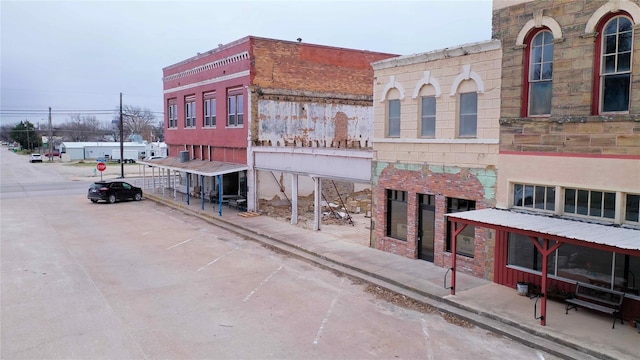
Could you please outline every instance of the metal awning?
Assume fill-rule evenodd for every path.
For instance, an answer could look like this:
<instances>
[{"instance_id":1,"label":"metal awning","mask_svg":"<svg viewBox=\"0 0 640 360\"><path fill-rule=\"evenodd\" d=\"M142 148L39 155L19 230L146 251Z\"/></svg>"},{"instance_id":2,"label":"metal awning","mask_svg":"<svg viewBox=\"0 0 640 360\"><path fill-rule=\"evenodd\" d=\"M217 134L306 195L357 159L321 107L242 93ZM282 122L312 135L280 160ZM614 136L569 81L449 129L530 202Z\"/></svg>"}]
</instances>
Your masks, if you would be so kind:
<instances>
[{"instance_id":1,"label":"metal awning","mask_svg":"<svg viewBox=\"0 0 640 360\"><path fill-rule=\"evenodd\" d=\"M578 220L562 219L550 216L527 214L508 210L496 209L483 209L447 214L445 215L455 221L460 219L462 223L492 225L517 230L528 231L560 238L570 239L630 250L640 250L640 230L612 225L590 223Z\"/></svg>"},{"instance_id":2,"label":"metal awning","mask_svg":"<svg viewBox=\"0 0 640 360\"><path fill-rule=\"evenodd\" d=\"M178 157L169 157L161 159L156 159L144 161L138 161L138 163L166 169L174 171L186 172L204 176L214 176L237 172L249 169L248 165L244 164L215 161L201 160L196 159L183 162L182 163Z\"/></svg>"}]
</instances>

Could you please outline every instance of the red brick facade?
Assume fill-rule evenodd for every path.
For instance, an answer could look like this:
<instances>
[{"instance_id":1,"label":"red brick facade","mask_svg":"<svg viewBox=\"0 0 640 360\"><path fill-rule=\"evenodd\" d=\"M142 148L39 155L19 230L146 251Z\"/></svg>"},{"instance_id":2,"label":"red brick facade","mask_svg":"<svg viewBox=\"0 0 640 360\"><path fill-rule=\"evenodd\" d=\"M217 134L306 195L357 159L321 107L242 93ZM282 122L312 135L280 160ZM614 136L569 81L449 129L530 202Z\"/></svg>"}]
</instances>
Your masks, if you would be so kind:
<instances>
[{"instance_id":1,"label":"red brick facade","mask_svg":"<svg viewBox=\"0 0 640 360\"><path fill-rule=\"evenodd\" d=\"M440 167L441 171L430 170L428 166L424 166L419 170L411 170L399 169L393 164L383 164L379 162L373 168L385 166L378 178L374 180L374 212L375 236L374 247L378 249L414 259L418 257L418 241L417 236L419 213L418 194L425 194L435 195L435 206L434 263L439 266L447 267L451 266L451 253L446 250L447 229L446 228L447 198L458 198L476 201L476 209L491 207L495 204L492 197L493 188L487 189L473 173L470 169L450 167L446 168ZM494 240L492 236L492 232L486 229L476 228L475 233L475 246L473 258L461 255L457 259L457 266L459 270L483 278L493 278L493 253ZM386 190L395 190L406 191L408 195L407 228L407 241L399 240L386 236L387 222L387 205ZM495 170L488 171L495 176Z\"/></svg>"}]
</instances>

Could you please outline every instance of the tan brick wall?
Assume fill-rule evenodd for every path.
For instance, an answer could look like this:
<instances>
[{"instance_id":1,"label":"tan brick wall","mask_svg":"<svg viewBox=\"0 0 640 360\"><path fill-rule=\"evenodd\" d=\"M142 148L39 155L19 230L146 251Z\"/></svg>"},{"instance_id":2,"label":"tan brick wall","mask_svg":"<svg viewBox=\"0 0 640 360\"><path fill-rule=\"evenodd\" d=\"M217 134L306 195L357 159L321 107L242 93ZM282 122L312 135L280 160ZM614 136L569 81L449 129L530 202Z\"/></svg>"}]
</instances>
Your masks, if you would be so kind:
<instances>
[{"instance_id":1,"label":"tan brick wall","mask_svg":"<svg viewBox=\"0 0 640 360\"><path fill-rule=\"evenodd\" d=\"M500 87L501 83L501 51L497 49L466 55L375 70L374 107L374 140L373 147L379 160L391 162L395 161L415 163L442 163L473 167L477 166L496 165L498 145L496 141L499 136ZM479 75L484 86L484 92L478 94L478 126L476 139L471 140L457 139L458 109L458 92L478 90L477 84L472 80L464 80L457 88L452 90L455 80L463 71L463 65L471 65L471 70ZM441 94L436 100L436 134L434 138L422 138L419 133L420 95L435 95L435 87L429 83L420 89L419 96L414 99L413 95L417 86L422 83L426 71L430 71L430 77L439 83ZM404 97L401 101L401 130L399 139L387 140L386 135L386 101L381 101L384 90L393 75L396 86L404 89ZM487 140L478 144L475 140ZM395 87L392 92L398 92Z\"/></svg>"}]
</instances>

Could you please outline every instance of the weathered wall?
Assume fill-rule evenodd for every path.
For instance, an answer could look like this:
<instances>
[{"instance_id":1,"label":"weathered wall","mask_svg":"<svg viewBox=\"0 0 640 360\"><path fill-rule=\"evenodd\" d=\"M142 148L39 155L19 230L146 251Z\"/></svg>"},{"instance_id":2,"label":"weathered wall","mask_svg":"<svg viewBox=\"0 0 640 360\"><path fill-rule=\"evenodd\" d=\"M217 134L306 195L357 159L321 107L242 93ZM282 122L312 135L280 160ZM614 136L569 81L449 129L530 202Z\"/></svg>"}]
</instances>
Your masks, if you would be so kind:
<instances>
[{"instance_id":1,"label":"weathered wall","mask_svg":"<svg viewBox=\"0 0 640 360\"><path fill-rule=\"evenodd\" d=\"M392 54L378 53L361 50L338 48L312 44L259 38L252 38L252 56L255 62L253 67L252 84L265 88L270 88L326 92L371 96L373 72L370 64L375 61L396 56Z\"/></svg>"},{"instance_id":2,"label":"weathered wall","mask_svg":"<svg viewBox=\"0 0 640 360\"><path fill-rule=\"evenodd\" d=\"M436 202L435 206L434 253L434 263L439 266L451 266L451 254L446 251L446 228L447 198L456 198L476 200L476 210L495 206L495 190L497 175L495 168L483 169L471 169L452 166L446 166L375 162L373 181L375 190L372 197L374 211L375 237L372 243L378 249L411 258L417 258L418 236L418 194L435 195ZM493 271L493 251L494 239L491 231L478 227L475 231L475 257L458 256L458 265L460 270L484 278L491 278ZM407 242L386 236L387 206L386 189L408 191L407 230Z\"/></svg>"},{"instance_id":3,"label":"weathered wall","mask_svg":"<svg viewBox=\"0 0 640 360\"><path fill-rule=\"evenodd\" d=\"M373 132L372 114L374 110L369 106L364 106L328 103L300 102L292 102L272 100L263 100L258 102L259 124L258 135L256 143L263 146L331 147L340 148L371 149L371 140Z\"/></svg>"}]
</instances>

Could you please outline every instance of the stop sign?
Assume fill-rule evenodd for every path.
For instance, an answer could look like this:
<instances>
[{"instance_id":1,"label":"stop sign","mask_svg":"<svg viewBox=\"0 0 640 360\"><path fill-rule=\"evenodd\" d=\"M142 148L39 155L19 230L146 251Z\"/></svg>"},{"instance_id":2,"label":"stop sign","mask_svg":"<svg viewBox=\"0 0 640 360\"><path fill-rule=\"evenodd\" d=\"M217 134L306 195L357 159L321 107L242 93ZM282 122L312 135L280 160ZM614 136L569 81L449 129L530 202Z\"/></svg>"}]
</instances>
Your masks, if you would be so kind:
<instances>
[{"instance_id":1,"label":"stop sign","mask_svg":"<svg viewBox=\"0 0 640 360\"><path fill-rule=\"evenodd\" d=\"M99 162L97 165L97 170L102 172L106 170L107 167L105 163L103 162Z\"/></svg>"}]
</instances>

